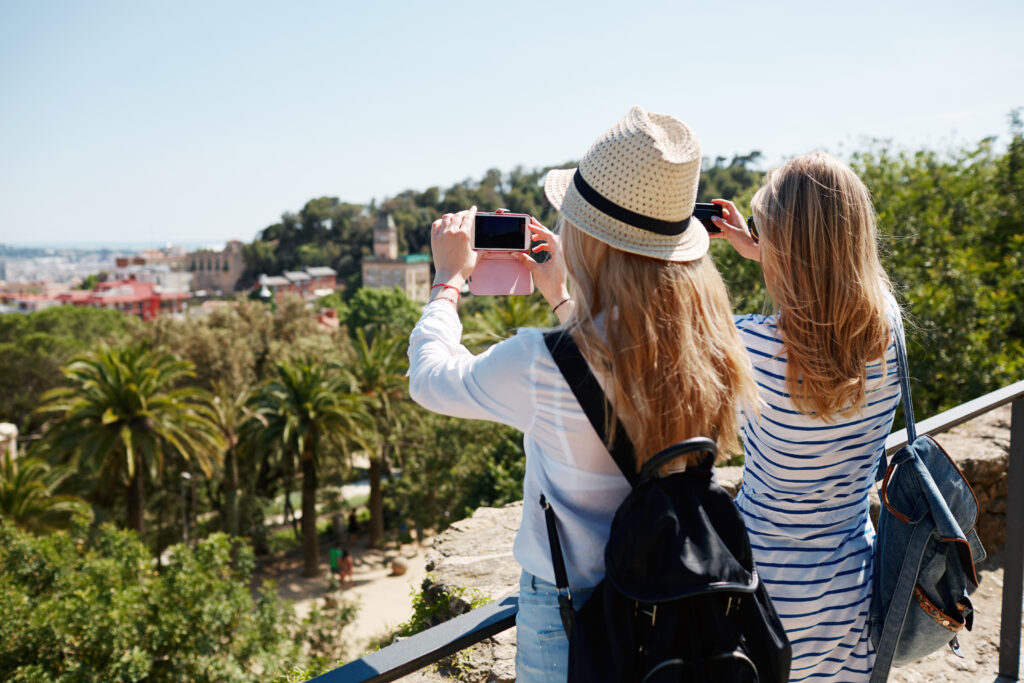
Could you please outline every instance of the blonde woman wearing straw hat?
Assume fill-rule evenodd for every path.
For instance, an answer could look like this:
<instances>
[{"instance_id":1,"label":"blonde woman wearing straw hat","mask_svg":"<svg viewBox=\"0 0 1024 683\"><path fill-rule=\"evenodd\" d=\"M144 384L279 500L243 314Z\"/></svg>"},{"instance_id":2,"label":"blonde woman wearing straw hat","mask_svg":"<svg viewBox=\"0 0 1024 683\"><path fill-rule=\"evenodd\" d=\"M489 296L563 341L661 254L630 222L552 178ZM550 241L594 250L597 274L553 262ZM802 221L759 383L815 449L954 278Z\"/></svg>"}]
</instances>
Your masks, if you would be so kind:
<instances>
[{"instance_id":1,"label":"blonde woman wearing straw hat","mask_svg":"<svg viewBox=\"0 0 1024 683\"><path fill-rule=\"evenodd\" d=\"M722 200L721 234L741 255L761 262L767 290L776 306L774 315L742 315L734 319L750 355L762 403L759 416L747 411L741 416L745 454L743 483L736 502L746 522L757 567L790 638L793 651L791 680L868 680L875 657L868 631L874 531L868 515L868 497L900 397L893 327L901 324L899 312L877 254L874 214L868 190L851 169L824 153L798 157L771 173L752 201L754 237L734 203Z\"/></svg>"},{"instance_id":2,"label":"blonde woman wearing straw hat","mask_svg":"<svg viewBox=\"0 0 1024 683\"><path fill-rule=\"evenodd\" d=\"M737 401L755 399L748 359L734 327L724 284L706 254L710 240L700 222L691 218L700 170L700 147L692 131L677 118L633 108L590 147L576 169L550 172L544 185L548 198L560 212L558 236L534 221L531 230L552 258L541 265L525 254L523 259L561 323L581 349L633 443L639 460L680 440L707 435L726 453L737 450ZM523 431L526 460L524 499L534 502L542 491L556 509L574 604L581 606L604 575L603 552L613 514L631 488L574 397L545 346L541 330L526 329L475 357L460 343L461 326L457 313L459 291L477 262L469 240L475 209L442 217L433 224L431 244L436 273L432 295L410 340L410 393L415 401L434 411L450 415L501 422ZM544 517L538 504L525 505L513 552L522 567L517 625L517 677L518 681L565 680L568 646L559 615ZM574 286L571 300L566 285L566 273Z\"/></svg>"}]
</instances>

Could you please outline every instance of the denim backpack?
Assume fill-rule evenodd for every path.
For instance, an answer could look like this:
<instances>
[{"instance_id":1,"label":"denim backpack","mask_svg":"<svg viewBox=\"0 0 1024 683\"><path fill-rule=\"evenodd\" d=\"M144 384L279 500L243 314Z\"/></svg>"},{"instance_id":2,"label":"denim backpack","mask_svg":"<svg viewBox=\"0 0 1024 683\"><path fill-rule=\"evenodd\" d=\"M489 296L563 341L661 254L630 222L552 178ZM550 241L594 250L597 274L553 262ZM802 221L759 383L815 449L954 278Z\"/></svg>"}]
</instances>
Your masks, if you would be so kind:
<instances>
[{"instance_id":1,"label":"denim backpack","mask_svg":"<svg viewBox=\"0 0 1024 683\"><path fill-rule=\"evenodd\" d=\"M553 505L542 495L561 617L569 643L568 680L572 683L677 683L681 682L784 683L789 677L791 650L785 631L756 572L744 522L728 493L715 482L712 465L717 448L711 439L693 438L665 449L648 460L638 474L631 441L618 424L611 455L633 489L615 512L604 551L606 576L579 610L572 603ZM608 405L604 394L570 335L556 331L545 334L545 343L595 430L603 438ZM661 467L691 453L703 453L706 457L682 471L662 476Z\"/></svg>"},{"instance_id":2,"label":"denim backpack","mask_svg":"<svg viewBox=\"0 0 1024 683\"><path fill-rule=\"evenodd\" d=\"M968 593L979 585L975 564L986 557L975 528L979 508L973 490L951 458L929 435L917 436L913 412L905 345L900 325L894 327L908 444L894 455L886 468L884 456L877 476L883 479L880 494L881 505L873 563L873 591L871 607L871 639L877 653L871 683L885 681L891 666L909 663L949 643L954 653L961 657L957 635L961 629L972 630L973 608Z\"/></svg>"}]
</instances>

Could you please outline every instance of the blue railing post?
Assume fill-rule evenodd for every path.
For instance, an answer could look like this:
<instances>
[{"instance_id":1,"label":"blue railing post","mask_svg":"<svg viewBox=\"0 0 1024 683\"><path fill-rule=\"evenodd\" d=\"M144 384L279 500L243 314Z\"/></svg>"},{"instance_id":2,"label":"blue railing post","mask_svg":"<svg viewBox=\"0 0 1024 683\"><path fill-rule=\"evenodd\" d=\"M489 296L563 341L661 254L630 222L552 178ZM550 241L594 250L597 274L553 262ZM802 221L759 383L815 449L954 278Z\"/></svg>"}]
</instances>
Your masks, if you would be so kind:
<instances>
[{"instance_id":1,"label":"blue railing post","mask_svg":"<svg viewBox=\"0 0 1024 683\"><path fill-rule=\"evenodd\" d=\"M1009 452L1006 531L1004 553L1004 578L999 648L999 675L996 683L1002 683L1019 680L1022 603L1022 592L1024 588L1024 398L1018 398L1012 403L1011 418L1011 432Z\"/></svg>"}]
</instances>

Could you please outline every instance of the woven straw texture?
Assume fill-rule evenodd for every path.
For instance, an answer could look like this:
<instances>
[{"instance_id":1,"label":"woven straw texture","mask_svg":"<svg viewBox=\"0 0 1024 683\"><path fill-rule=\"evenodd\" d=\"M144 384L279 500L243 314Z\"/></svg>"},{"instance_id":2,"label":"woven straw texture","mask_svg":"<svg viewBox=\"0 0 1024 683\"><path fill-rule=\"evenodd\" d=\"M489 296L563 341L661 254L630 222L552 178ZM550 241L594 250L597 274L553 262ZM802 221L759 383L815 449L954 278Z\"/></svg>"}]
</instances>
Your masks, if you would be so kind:
<instances>
[{"instance_id":1,"label":"woven straw texture","mask_svg":"<svg viewBox=\"0 0 1024 683\"><path fill-rule=\"evenodd\" d=\"M664 221L680 221L692 214L699 182L701 158L699 142L691 129L683 122L669 115L650 113L634 106L623 118L602 134L581 159L579 170L585 181L602 196L614 203L637 214ZM698 259L708 251L709 238L699 221L691 218L689 227L679 235L663 235L630 225L604 214L584 200L573 185L575 169L551 170L545 180L545 194L565 218L595 238L621 250L668 261L688 261Z\"/></svg>"}]
</instances>

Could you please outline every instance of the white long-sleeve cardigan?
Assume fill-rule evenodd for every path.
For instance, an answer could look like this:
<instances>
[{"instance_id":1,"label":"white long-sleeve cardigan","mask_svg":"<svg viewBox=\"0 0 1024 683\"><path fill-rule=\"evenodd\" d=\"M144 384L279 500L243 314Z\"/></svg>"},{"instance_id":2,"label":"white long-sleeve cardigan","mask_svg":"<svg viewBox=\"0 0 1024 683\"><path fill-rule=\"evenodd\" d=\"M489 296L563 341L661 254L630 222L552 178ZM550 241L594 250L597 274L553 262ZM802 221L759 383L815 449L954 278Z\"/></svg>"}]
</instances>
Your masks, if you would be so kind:
<instances>
[{"instance_id":1,"label":"white long-sleeve cardigan","mask_svg":"<svg viewBox=\"0 0 1024 683\"><path fill-rule=\"evenodd\" d=\"M462 326L454 307L447 300L428 303L410 338L410 394L415 402L434 412L464 418L487 420L509 425L523 432L526 458L523 519L514 544L514 556L526 571L548 582L555 583L543 514L537 499L542 492L555 508L571 588L594 586L605 576L603 551L614 512L631 489L588 420L546 348L540 329L525 329L474 357L461 342Z\"/></svg>"}]
</instances>

